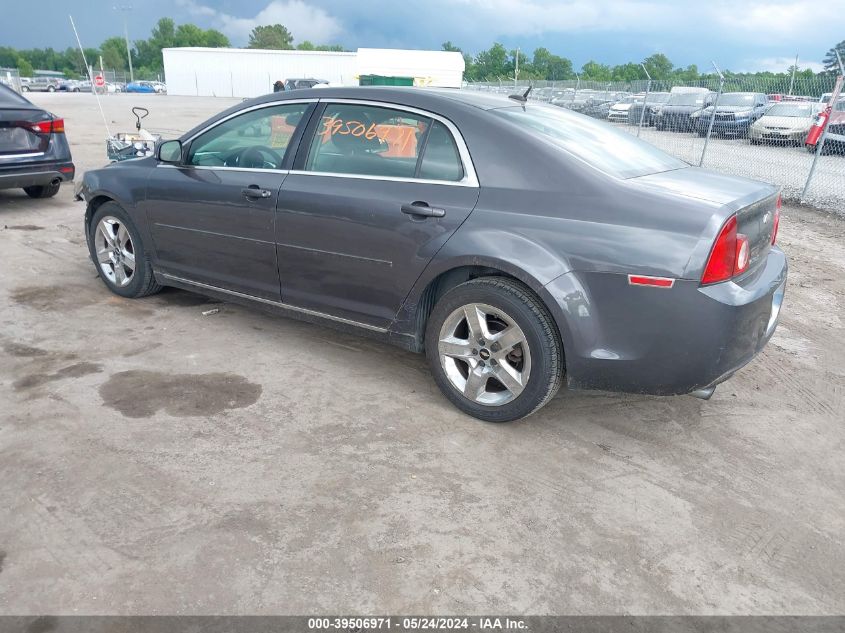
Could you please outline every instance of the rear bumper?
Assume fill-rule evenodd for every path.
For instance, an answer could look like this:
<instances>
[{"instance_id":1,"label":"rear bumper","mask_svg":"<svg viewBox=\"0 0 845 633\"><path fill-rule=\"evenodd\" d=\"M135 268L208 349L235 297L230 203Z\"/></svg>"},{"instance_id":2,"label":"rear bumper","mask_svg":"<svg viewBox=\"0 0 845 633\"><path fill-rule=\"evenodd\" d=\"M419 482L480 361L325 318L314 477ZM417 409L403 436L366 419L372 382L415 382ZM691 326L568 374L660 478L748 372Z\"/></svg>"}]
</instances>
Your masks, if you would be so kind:
<instances>
[{"instance_id":1,"label":"rear bumper","mask_svg":"<svg viewBox=\"0 0 845 633\"><path fill-rule=\"evenodd\" d=\"M34 186L46 185L58 180L59 182L72 181L75 175L75 166L71 161L61 163L51 163L44 165L7 166L0 165L0 189L20 188Z\"/></svg>"},{"instance_id":2,"label":"rear bumper","mask_svg":"<svg viewBox=\"0 0 845 633\"><path fill-rule=\"evenodd\" d=\"M552 308L563 338L568 383L573 388L596 389L665 395L684 394L718 384L754 358L770 339L777 326L787 278L787 262L782 250L773 246L764 263L743 279L703 287L693 280L677 280L672 288L656 288L628 285L627 276L607 273L565 274L546 286L553 300Z\"/></svg>"},{"instance_id":3,"label":"rear bumper","mask_svg":"<svg viewBox=\"0 0 845 633\"><path fill-rule=\"evenodd\" d=\"M743 135L747 134L752 123L751 119L735 120L717 120L713 121L712 134L728 136L737 135ZM699 116L696 120L696 131L700 133L702 132L706 133L709 125L709 119Z\"/></svg>"}]
</instances>

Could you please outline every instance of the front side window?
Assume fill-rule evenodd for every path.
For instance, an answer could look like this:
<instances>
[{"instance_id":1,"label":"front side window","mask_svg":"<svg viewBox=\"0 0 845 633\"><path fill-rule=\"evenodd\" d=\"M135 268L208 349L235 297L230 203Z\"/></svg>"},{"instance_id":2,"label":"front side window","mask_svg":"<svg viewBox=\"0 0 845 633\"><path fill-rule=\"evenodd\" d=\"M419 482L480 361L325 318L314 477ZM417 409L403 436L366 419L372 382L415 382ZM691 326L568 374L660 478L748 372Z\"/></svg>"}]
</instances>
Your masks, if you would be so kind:
<instances>
[{"instance_id":1,"label":"front side window","mask_svg":"<svg viewBox=\"0 0 845 633\"><path fill-rule=\"evenodd\" d=\"M347 104L329 104L326 108L311 144L305 169L314 172L412 179L416 178L446 181L460 181L465 174L453 136L446 126L425 116L378 106Z\"/></svg>"},{"instance_id":2,"label":"front side window","mask_svg":"<svg viewBox=\"0 0 845 633\"><path fill-rule=\"evenodd\" d=\"M306 102L297 104L278 105L247 112L223 122L197 137L191 144L188 157L188 164L197 166L232 167L255 169L281 169L285 153L296 128L309 106Z\"/></svg>"}]
</instances>

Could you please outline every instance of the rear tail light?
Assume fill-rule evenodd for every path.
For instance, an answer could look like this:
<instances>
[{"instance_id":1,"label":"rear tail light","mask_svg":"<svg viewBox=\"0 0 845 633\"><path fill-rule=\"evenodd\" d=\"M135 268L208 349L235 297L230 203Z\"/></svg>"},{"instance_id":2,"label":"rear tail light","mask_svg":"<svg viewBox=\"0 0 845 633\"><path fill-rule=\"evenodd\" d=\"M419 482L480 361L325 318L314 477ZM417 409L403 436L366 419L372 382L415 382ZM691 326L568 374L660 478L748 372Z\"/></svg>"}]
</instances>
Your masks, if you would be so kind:
<instances>
[{"instance_id":1,"label":"rear tail light","mask_svg":"<svg viewBox=\"0 0 845 633\"><path fill-rule=\"evenodd\" d=\"M782 204L782 199L779 193L777 200L775 214L774 216L772 233L771 244L775 246L778 231L779 227L779 220Z\"/></svg>"},{"instance_id":2,"label":"rear tail light","mask_svg":"<svg viewBox=\"0 0 845 633\"><path fill-rule=\"evenodd\" d=\"M58 133L64 133L64 120L60 118L38 122L31 125L31 129L35 132L43 134Z\"/></svg>"},{"instance_id":3,"label":"rear tail light","mask_svg":"<svg viewBox=\"0 0 845 633\"><path fill-rule=\"evenodd\" d=\"M745 235L737 233L737 219L734 214L727 221L722 228L713 246L701 279L701 284L710 284L725 281L745 271L748 267L750 259L750 249L748 239Z\"/></svg>"}]
</instances>

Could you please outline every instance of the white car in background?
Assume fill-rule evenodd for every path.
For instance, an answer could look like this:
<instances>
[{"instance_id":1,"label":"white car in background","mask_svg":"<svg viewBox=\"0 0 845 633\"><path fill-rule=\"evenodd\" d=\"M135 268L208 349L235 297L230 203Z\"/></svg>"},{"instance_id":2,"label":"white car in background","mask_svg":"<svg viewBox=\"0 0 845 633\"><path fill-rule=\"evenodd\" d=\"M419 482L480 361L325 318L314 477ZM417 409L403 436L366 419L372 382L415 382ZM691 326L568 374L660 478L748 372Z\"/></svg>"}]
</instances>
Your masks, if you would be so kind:
<instances>
[{"instance_id":1,"label":"white car in background","mask_svg":"<svg viewBox=\"0 0 845 633\"><path fill-rule=\"evenodd\" d=\"M620 122L627 123L629 119L629 112L632 106L636 103L642 103L643 96L639 95L625 97L611 106L607 116L607 119L612 122Z\"/></svg>"},{"instance_id":2,"label":"white car in background","mask_svg":"<svg viewBox=\"0 0 845 633\"><path fill-rule=\"evenodd\" d=\"M166 94L167 90L166 84L158 81L152 81L151 83L156 93L162 94Z\"/></svg>"},{"instance_id":3,"label":"white car in background","mask_svg":"<svg viewBox=\"0 0 845 633\"><path fill-rule=\"evenodd\" d=\"M750 144L758 144L763 142L784 143L796 145L803 145L817 114L824 109L825 104L818 102L777 102L767 110L765 114L750 126L749 131Z\"/></svg>"}]
</instances>

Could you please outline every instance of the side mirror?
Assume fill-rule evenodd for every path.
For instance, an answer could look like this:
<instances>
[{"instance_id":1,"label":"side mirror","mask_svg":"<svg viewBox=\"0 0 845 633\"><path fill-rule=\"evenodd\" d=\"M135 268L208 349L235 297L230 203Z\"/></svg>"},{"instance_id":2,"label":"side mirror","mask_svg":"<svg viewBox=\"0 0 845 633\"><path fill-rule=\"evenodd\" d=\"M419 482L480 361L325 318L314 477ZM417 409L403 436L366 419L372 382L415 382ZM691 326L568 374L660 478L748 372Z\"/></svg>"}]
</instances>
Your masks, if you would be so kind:
<instances>
[{"instance_id":1,"label":"side mirror","mask_svg":"<svg viewBox=\"0 0 845 633\"><path fill-rule=\"evenodd\" d=\"M156 156L159 161L166 163L177 163L181 162L182 154L182 145L180 140L169 140L160 143L157 148Z\"/></svg>"}]
</instances>

